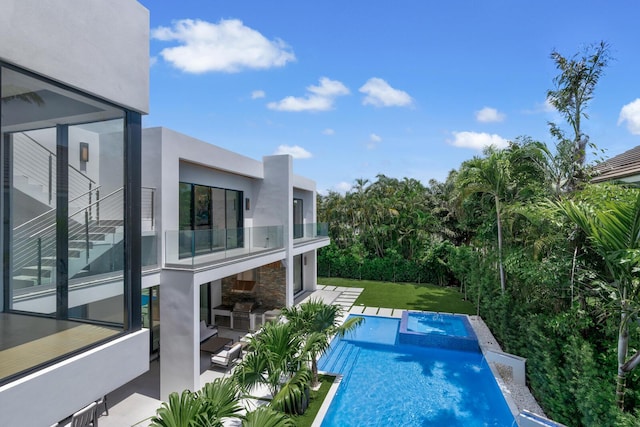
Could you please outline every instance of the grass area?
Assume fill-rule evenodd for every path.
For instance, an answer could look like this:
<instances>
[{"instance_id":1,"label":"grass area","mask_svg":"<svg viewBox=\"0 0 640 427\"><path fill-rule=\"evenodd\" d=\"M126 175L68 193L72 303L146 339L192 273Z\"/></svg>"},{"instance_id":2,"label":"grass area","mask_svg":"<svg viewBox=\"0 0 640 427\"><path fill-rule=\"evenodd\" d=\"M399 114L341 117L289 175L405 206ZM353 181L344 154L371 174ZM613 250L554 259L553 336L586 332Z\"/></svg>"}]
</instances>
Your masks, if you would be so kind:
<instances>
[{"instance_id":1,"label":"grass area","mask_svg":"<svg viewBox=\"0 0 640 427\"><path fill-rule=\"evenodd\" d=\"M463 300L463 296L457 289L424 284L382 282L350 279L318 277L318 285L365 288L363 292L356 301L354 305L429 311L468 314L476 314L475 306L471 302Z\"/></svg>"},{"instance_id":2,"label":"grass area","mask_svg":"<svg viewBox=\"0 0 640 427\"><path fill-rule=\"evenodd\" d=\"M321 385L317 391L311 391L311 397L309 405L307 409L303 415L292 417L297 427L310 427L312 424L323 403L332 383L334 382L335 376L324 375L320 375L319 378Z\"/></svg>"}]
</instances>

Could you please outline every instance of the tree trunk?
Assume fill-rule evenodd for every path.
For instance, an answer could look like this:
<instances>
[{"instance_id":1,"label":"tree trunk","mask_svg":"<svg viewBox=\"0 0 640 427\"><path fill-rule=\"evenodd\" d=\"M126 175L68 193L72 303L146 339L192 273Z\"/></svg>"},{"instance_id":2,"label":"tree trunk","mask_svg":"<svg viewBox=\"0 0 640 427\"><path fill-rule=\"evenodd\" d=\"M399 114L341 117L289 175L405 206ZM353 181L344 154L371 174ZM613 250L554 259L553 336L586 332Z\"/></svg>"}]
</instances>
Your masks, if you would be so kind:
<instances>
[{"instance_id":1,"label":"tree trunk","mask_svg":"<svg viewBox=\"0 0 640 427\"><path fill-rule=\"evenodd\" d=\"M618 369L616 385L616 405L622 410L624 410L624 397L626 386L626 381L627 371L625 370L625 366L628 350L629 333L628 326L628 314L624 308L623 308L621 316L621 322L619 330L618 345Z\"/></svg>"},{"instance_id":2,"label":"tree trunk","mask_svg":"<svg viewBox=\"0 0 640 427\"><path fill-rule=\"evenodd\" d=\"M500 205L497 193L494 197L495 201L497 222L498 236L498 249L499 263L499 267L501 286L501 291L503 295L506 289L504 269L502 259L502 229L501 224Z\"/></svg>"}]
</instances>

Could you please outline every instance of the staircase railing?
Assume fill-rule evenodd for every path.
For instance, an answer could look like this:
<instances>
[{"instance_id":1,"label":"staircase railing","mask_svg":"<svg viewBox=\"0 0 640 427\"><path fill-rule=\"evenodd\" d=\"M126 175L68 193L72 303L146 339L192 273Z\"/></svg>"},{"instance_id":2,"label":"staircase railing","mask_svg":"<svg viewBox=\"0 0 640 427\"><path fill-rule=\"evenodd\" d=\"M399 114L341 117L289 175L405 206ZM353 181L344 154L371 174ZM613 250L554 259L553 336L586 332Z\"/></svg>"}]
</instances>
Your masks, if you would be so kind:
<instances>
[{"instance_id":1,"label":"staircase railing","mask_svg":"<svg viewBox=\"0 0 640 427\"><path fill-rule=\"evenodd\" d=\"M122 239L121 233L107 231L104 225L111 227L122 226L124 210L123 188L122 187L101 198L96 190L97 200L74 212L69 217L68 229L69 249L69 260L72 254L84 254L84 262L74 267L70 261L68 267L69 279L90 262L90 252L93 246L93 239L104 239L108 234L112 239L103 243L113 246ZM14 235L14 257L13 268L14 276L19 275L23 269L28 268L37 271L36 285L46 284L47 275L43 274L47 266L51 267L48 278L52 279L54 275L55 265L46 263L56 260L56 225L54 216L51 223L43 226L42 219L31 224ZM21 236L19 240L15 238Z\"/></svg>"},{"instance_id":2,"label":"staircase railing","mask_svg":"<svg viewBox=\"0 0 640 427\"><path fill-rule=\"evenodd\" d=\"M27 133L23 132L15 135L20 135L27 139L30 143L18 143L14 144L14 177L19 176L24 176L31 184L39 185L46 190L47 197L46 204L51 206L56 196L56 190L55 186L56 178L56 154L41 144ZM89 191L96 186L96 182L72 165L68 165L69 169L69 191L70 197L76 197L76 195Z\"/></svg>"}]
</instances>

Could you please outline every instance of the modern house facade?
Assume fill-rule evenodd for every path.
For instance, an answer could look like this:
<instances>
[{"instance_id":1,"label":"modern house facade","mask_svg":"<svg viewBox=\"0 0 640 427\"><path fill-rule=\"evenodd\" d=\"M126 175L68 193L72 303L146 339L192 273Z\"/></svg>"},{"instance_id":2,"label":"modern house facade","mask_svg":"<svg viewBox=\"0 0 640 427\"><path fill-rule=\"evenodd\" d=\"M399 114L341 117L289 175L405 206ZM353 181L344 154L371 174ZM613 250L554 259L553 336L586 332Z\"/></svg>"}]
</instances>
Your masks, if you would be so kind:
<instances>
[{"instance_id":1,"label":"modern house facade","mask_svg":"<svg viewBox=\"0 0 640 427\"><path fill-rule=\"evenodd\" d=\"M172 391L200 389L200 324L224 326L243 331L255 331L280 308L293 305L295 296L316 288L317 271L316 250L329 244L327 228L316 223L316 188L314 182L293 173L293 158L288 155L265 156L261 162L165 128L143 129L142 183L143 187L143 270L142 283L144 324L151 329L151 350L159 351L161 399L166 399ZM153 212L153 227L149 226L146 212Z\"/></svg>"},{"instance_id":2,"label":"modern house facade","mask_svg":"<svg viewBox=\"0 0 640 427\"><path fill-rule=\"evenodd\" d=\"M148 112L149 12L137 2L132 0L87 3L82 0L0 0L0 87L1 189L2 303L0 314L0 424L10 426L46 426L62 419L149 369L149 329L142 328L141 303L141 173L141 116Z\"/></svg>"}]
</instances>

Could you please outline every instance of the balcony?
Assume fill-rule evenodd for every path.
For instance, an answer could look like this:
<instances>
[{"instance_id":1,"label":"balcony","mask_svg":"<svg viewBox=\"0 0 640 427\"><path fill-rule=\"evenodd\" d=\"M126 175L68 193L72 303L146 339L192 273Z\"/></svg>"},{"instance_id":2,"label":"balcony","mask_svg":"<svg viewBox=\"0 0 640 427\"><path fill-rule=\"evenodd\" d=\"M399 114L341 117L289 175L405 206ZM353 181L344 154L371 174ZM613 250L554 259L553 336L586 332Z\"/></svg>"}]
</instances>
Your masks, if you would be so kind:
<instances>
[{"instance_id":1,"label":"balcony","mask_svg":"<svg viewBox=\"0 0 640 427\"><path fill-rule=\"evenodd\" d=\"M328 223L308 223L306 224L294 224L294 255L311 250L314 250L329 245L330 241L328 231Z\"/></svg>"},{"instance_id":2,"label":"balcony","mask_svg":"<svg viewBox=\"0 0 640 427\"><path fill-rule=\"evenodd\" d=\"M221 263L236 258L263 254L284 249L283 226L265 226L263 227L251 227L232 229L178 230L166 231L165 236L165 266L170 267L196 268Z\"/></svg>"}]
</instances>

